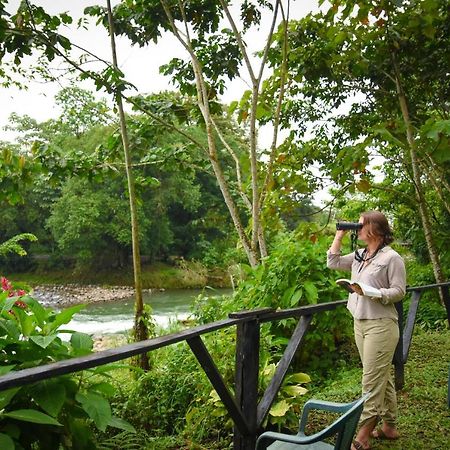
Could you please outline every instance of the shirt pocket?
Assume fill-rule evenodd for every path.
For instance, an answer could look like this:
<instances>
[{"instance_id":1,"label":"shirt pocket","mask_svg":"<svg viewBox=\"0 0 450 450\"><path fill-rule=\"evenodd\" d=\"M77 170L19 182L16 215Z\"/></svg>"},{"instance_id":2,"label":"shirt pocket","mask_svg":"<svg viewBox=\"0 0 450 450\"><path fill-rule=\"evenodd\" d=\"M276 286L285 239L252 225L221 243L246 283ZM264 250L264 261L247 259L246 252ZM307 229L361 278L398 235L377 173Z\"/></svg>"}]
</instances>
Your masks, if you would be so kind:
<instances>
[{"instance_id":1,"label":"shirt pocket","mask_svg":"<svg viewBox=\"0 0 450 450\"><path fill-rule=\"evenodd\" d=\"M382 264L374 262L371 265L371 272L373 275L378 274L386 273L387 271L387 264Z\"/></svg>"}]
</instances>

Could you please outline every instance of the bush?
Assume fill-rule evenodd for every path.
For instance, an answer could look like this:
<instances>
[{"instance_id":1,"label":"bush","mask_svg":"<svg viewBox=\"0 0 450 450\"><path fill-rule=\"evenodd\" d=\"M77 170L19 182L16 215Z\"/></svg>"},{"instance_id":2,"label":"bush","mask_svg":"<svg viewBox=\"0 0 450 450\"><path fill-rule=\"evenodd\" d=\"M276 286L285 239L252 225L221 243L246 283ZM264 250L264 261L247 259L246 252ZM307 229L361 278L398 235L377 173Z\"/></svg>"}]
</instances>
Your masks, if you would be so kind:
<instances>
[{"instance_id":1,"label":"bush","mask_svg":"<svg viewBox=\"0 0 450 450\"><path fill-rule=\"evenodd\" d=\"M329 238L318 233L315 224L303 224L297 231L279 235L268 257L255 269L246 268L246 279L240 283L234 296L228 299L213 299L209 301L202 297L198 298L195 307L195 313L201 323L221 319L233 311L263 307L270 307L284 309L332 301L346 298L344 291L335 284L336 273L326 268L326 252L330 243ZM322 375L336 364L337 346L346 341L351 335L351 317L343 306L335 310L322 313L316 316L311 325L303 346L298 356L304 370L316 370ZM297 321L291 319L272 323L269 333L278 338L290 338Z\"/></svg>"}]
</instances>

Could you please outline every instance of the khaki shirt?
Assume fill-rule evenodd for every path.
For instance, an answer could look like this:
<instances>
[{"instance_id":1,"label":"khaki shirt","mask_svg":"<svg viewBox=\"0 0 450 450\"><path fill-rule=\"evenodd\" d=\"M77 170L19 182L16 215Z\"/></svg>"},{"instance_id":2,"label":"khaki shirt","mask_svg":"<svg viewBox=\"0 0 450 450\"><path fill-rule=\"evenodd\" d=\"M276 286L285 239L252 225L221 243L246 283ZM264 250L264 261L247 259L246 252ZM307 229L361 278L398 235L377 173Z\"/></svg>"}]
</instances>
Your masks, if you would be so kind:
<instances>
[{"instance_id":1,"label":"khaki shirt","mask_svg":"<svg viewBox=\"0 0 450 450\"><path fill-rule=\"evenodd\" d=\"M405 296L406 290L406 272L404 262L401 256L388 245L379 251L374 258L368 261L366 265L362 262L355 260L355 252L342 256L338 254L328 251L327 256L327 266L332 269L351 271L351 280L363 282L380 290L382 294L382 298L376 298L364 296L354 293L349 294L349 298L347 307L355 319L363 319L391 318L398 321L398 316L394 303L399 301ZM360 254L363 250L359 250Z\"/></svg>"}]
</instances>

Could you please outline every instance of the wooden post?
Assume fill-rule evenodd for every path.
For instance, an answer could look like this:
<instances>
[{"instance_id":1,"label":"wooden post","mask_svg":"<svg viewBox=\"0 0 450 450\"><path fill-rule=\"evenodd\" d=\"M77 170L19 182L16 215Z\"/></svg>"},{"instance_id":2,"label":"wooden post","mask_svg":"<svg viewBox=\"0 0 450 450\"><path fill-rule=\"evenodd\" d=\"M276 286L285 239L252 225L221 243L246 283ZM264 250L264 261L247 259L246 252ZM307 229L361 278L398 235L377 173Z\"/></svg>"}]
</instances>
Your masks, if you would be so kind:
<instances>
[{"instance_id":1,"label":"wooden post","mask_svg":"<svg viewBox=\"0 0 450 450\"><path fill-rule=\"evenodd\" d=\"M440 287L442 293L442 297L444 302L444 305L446 309L447 314L447 318L449 327L450 327L450 297L449 286L447 285Z\"/></svg>"},{"instance_id":2,"label":"wooden post","mask_svg":"<svg viewBox=\"0 0 450 450\"><path fill-rule=\"evenodd\" d=\"M402 389L404 386L404 371L403 348L403 301L394 304L398 313L399 339L394 355L393 361L395 369L395 387L397 391Z\"/></svg>"},{"instance_id":3,"label":"wooden post","mask_svg":"<svg viewBox=\"0 0 450 450\"><path fill-rule=\"evenodd\" d=\"M241 407L242 414L245 418L248 426L249 434L243 435L235 425L234 430L234 450L254 450L256 442L257 430L257 406L259 359L260 337L260 323L255 315L255 319L237 325L236 348L236 368L235 377L236 399L237 404Z\"/></svg>"}]
</instances>

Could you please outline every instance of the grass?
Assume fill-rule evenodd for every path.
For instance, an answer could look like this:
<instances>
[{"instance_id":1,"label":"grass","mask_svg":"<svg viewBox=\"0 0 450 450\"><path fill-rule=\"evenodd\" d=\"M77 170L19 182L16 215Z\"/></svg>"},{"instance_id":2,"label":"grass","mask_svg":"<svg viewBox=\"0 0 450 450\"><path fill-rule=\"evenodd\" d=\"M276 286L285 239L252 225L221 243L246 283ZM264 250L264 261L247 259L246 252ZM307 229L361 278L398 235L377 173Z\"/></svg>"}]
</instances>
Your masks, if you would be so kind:
<instances>
[{"instance_id":1,"label":"grass","mask_svg":"<svg viewBox=\"0 0 450 450\"><path fill-rule=\"evenodd\" d=\"M450 330L435 332L425 332L419 329L414 336L405 370L405 386L398 394L398 405L399 411L398 426L401 437L396 441L382 441L372 440L372 450L448 450L450 446L450 409L447 404L447 393L450 358ZM324 387L312 388L308 397L345 402L355 398L359 395L361 371L359 368L352 368L345 371L340 371L336 378L329 380Z\"/></svg>"}]
</instances>

